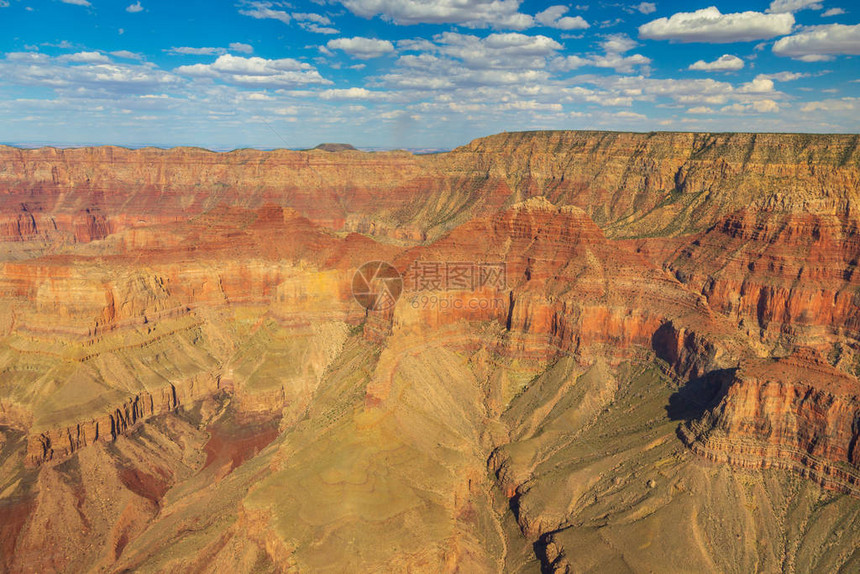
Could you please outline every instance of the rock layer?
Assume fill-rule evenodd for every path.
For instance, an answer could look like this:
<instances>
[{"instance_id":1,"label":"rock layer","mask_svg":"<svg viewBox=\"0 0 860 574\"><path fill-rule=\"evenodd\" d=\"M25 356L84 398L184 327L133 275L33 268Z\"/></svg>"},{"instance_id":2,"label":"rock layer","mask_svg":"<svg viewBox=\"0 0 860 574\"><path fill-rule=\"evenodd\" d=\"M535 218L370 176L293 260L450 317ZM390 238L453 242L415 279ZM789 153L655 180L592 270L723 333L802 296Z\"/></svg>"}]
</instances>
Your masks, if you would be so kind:
<instances>
[{"instance_id":1,"label":"rock layer","mask_svg":"<svg viewBox=\"0 0 860 574\"><path fill-rule=\"evenodd\" d=\"M726 462L744 467L781 468L798 472L828 487L860 496L860 480L858 440L860 436L860 398L857 380L833 368L813 351L804 350L786 358L745 365L737 371L719 404L701 419L682 427L682 435L696 453L716 462Z\"/></svg>"}]
</instances>

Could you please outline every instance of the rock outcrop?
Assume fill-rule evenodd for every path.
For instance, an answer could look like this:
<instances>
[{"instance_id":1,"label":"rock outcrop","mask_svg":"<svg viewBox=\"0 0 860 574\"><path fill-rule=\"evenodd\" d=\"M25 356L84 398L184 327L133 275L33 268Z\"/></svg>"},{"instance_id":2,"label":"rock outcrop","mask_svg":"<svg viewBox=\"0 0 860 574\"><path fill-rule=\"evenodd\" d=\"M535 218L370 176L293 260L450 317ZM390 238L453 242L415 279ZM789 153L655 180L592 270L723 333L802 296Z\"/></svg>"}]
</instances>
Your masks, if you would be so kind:
<instances>
[{"instance_id":1,"label":"rock outcrop","mask_svg":"<svg viewBox=\"0 0 860 574\"><path fill-rule=\"evenodd\" d=\"M725 462L749 468L780 468L795 471L825 486L860 496L860 446L860 387L855 379L832 367L813 351L806 349L782 359L753 362L738 369L718 405L699 419L681 427L681 434L694 452L716 462Z\"/></svg>"}]
</instances>

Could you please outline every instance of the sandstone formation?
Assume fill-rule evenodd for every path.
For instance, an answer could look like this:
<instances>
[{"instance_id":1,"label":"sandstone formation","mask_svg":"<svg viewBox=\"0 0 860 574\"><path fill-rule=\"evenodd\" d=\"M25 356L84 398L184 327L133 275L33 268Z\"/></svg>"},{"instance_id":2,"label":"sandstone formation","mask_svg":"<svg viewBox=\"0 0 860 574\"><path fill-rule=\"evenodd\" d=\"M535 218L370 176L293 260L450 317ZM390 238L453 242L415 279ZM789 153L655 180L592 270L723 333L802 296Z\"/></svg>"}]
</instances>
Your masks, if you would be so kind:
<instances>
[{"instance_id":1,"label":"sandstone formation","mask_svg":"<svg viewBox=\"0 0 860 574\"><path fill-rule=\"evenodd\" d=\"M714 409L682 429L682 435L694 451L712 460L743 466L787 468L798 472L826 486L860 496L860 473L858 467L860 428L860 396L856 379L832 367L813 351L804 350L785 358L761 361L740 368L725 391L725 395Z\"/></svg>"},{"instance_id":2,"label":"sandstone formation","mask_svg":"<svg viewBox=\"0 0 860 574\"><path fill-rule=\"evenodd\" d=\"M11 572L620 571L851 571L860 566L860 287L858 283L860 156L854 135L539 132L494 135L443 154L365 153L334 144L307 151L85 148L0 149L0 570ZM352 296L353 274L367 261L388 261L403 274L404 291L392 307L367 310Z\"/></svg>"}]
</instances>

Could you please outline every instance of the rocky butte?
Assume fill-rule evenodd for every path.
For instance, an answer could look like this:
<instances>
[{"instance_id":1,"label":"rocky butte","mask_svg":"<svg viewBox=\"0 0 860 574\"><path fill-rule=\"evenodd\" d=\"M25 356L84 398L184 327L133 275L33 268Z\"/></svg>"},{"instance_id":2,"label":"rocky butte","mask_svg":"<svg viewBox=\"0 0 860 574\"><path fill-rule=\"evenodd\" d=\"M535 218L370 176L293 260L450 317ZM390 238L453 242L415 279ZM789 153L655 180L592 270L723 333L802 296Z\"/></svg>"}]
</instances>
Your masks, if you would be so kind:
<instances>
[{"instance_id":1,"label":"rocky butte","mask_svg":"<svg viewBox=\"0 0 860 574\"><path fill-rule=\"evenodd\" d=\"M87 148L0 149L0 572L302 572L306 571L521 572L847 572L860 570L860 153L857 135L562 132L498 134L440 154L364 153L340 143L305 151ZM388 261L406 278L404 291L391 308L364 310L352 295L353 275L367 261ZM447 284L450 265L504 266L504 280ZM436 283L408 278L416 268L441 272Z\"/></svg>"}]
</instances>

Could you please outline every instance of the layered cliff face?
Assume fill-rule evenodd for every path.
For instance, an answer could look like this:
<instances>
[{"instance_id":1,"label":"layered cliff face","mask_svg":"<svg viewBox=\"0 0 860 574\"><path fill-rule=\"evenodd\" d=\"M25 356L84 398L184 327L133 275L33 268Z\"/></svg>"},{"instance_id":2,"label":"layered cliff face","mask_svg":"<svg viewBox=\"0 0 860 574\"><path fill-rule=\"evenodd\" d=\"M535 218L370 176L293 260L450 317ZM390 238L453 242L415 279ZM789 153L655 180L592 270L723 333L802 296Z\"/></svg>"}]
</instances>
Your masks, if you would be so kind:
<instances>
[{"instance_id":1,"label":"layered cliff face","mask_svg":"<svg viewBox=\"0 0 860 574\"><path fill-rule=\"evenodd\" d=\"M701 418L682 428L682 435L694 451L712 460L743 466L784 468L794 470L828 487L855 494L860 493L857 441L860 436L860 398L857 380L832 367L814 351L806 349L785 358L755 362L738 369L729 383L719 404Z\"/></svg>"},{"instance_id":2,"label":"layered cliff face","mask_svg":"<svg viewBox=\"0 0 860 574\"><path fill-rule=\"evenodd\" d=\"M451 153L451 163L466 172L476 165L491 179L498 178L521 197L544 195L553 202L580 206L615 236L676 234L705 227L730 211L748 206L799 212L830 213L856 209L860 154L857 149L857 136L826 136L791 134L643 134L591 132L528 132L497 135L475 141Z\"/></svg>"},{"instance_id":3,"label":"layered cliff face","mask_svg":"<svg viewBox=\"0 0 860 574\"><path fill-rule=\"evenodd\" d=\"M7 571L428 571L833 571L853 569L860 541L858 424L858 200L860 168L856 136L545 132L492 135L446 154L331 152L84 149L0 150L0 560ZM352 294L356 270L367 261L389 261L403 276L403 292L390 308L366 310Z\"/></svg>"},{"instance_id":4,"label":"layered cliff face","mask_svg":"<svg viewBox=\"0 0 860 574\"><path fill-rule=\"evenodd\" d=\"M267 203L294 208L305 217L332 229L345 229L412 242L435 237L477 215L490 213L533 196L544 196L555 204L580 206L612 236L675 235L708 227L727 213L743 207L824 214L856 212L860 165L856 135L558 132L535 132L493 135L447 153L424 156L395 153L257 151L243 150L220 154L192 148L127 150L119 147L23 150L0 147L0 230L6 241L60 236L69 241L89 241L121 229L181 220L222 204L255 208Z\"/></svg>"}]
</instances>

